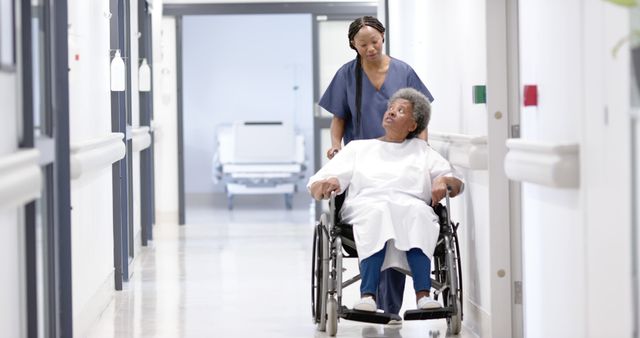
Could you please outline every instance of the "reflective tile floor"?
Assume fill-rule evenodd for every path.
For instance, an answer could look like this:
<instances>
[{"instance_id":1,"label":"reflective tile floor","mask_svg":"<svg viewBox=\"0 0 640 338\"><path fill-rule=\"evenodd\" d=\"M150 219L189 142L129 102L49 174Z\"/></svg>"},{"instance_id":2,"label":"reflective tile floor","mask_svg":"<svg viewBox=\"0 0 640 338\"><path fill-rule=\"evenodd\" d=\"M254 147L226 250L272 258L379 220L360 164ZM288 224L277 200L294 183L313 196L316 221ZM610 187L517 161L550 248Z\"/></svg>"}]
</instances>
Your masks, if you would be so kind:
<instances>
[{"instance_id":1,"label":"reflective tile floor","mask_svg":"<svg viewBox=\"0 0 640 338\"><path fill-rule=\"evenodd\" d=\"M307 198L296 200L293 210L286 210L281 199L273 197L251 198L236 198L234 211L227 211L225 202L190 204L187 210L187 224L183 226L172 224L159 224L154 227L154 238L149 247L141 249L133 264L133 275L122 291L115 293L112 301L89 332L89 337L274 337L282 338L325 337L326 333L316 331L311 319L310 271L313 221ZM447 337L445 320L404 322L401 326L378 325L340 320L337 337ZM357 298L359 282L344 289L343 302L350 307ZM415 298L408 278L403 311L415 307ZM346 260L345 278L350 277L356 266L355 260ZM476 336L464 331L458 337L467 338Z\"/></svg>"}]
</instances>

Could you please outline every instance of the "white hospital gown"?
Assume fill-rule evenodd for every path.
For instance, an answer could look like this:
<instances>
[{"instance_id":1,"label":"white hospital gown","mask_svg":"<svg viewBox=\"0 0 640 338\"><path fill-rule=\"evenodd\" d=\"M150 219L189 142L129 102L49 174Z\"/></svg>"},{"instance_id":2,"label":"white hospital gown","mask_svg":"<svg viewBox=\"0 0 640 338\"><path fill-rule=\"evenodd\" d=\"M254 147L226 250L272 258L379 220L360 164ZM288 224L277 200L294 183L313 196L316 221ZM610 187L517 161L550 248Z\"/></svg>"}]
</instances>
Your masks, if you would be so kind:
<instances>
[{"instance_id":1,"label":"white hospital gown","mask_svg":"<svg viewBox=\"0 0 640 338\"><path fill-rule=\"evenodd\" d=\"M347 195L341 210L342 221L353 225L354 235L359 258L364 259L379 251L389 242L382 269L394 267L409 271L405 252L413 248L420 248L428 257L432 257L439 234L439 226L436 214L430 206L431 196L431 182L436 178L442 176L452 176L462 180L461 175L438 153L423 140L414 138L400 143L387 142L376 139L351 141L328 163L309 179L308 188L316 181L332 177L338 178L342 192L348 188Z\"/></svg>"}]
</instances>

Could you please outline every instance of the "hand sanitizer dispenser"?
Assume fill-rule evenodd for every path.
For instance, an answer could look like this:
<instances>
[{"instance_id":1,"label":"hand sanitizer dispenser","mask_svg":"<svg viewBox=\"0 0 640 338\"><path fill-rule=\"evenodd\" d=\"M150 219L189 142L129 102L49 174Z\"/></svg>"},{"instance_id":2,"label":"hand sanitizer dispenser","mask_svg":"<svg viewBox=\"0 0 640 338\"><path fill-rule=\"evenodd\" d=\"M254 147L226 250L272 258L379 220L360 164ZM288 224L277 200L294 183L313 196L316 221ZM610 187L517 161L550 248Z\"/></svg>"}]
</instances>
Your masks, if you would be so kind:
<instances>
[{"instance_id":1,"label":"hand sanitizer dispenser","mask_svg":"<svg viewBox=\"0 0 640 338\"><path fill-rule=\"evenodd\" d=\"M141 92L147 92L151 91L151 72L150 67L147 62L146 58L143 58L141 64L139 68L139 74L138 72L139 79L138 84L140 93Z\"/></svg>"},{"instance_id":2,"label":"hand sanitizer dispenser","mask_svg":"<svg viewBox=\"0 0 640 338\"><path fill-rule=\"evenodd\" d=\"M126 76L125 65L120 53L120 50L116 50L114 58L111 61L111 91L125 91L125 80Z\"/></svg>"}]
</instances>

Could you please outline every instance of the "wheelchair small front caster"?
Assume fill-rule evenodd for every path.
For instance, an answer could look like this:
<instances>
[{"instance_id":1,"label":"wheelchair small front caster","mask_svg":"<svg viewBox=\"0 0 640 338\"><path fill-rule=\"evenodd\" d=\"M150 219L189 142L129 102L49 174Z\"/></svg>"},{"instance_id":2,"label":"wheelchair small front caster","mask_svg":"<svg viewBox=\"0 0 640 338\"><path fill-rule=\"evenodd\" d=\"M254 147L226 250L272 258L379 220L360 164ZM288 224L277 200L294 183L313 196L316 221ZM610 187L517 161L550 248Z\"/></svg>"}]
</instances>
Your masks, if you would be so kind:
<instances>
[{"instance_id":1,"label":"wheelchair small front caster","mask_svg":"<svg viewBox=\"0 0 640 338\"><path fill-rule=\"evenodd\" d=\"M334 296L329 296L327 303L327 323L326 330L328 334L332 337L336 335L337 331L337 302Z\"/></svg>"}]
</instances>

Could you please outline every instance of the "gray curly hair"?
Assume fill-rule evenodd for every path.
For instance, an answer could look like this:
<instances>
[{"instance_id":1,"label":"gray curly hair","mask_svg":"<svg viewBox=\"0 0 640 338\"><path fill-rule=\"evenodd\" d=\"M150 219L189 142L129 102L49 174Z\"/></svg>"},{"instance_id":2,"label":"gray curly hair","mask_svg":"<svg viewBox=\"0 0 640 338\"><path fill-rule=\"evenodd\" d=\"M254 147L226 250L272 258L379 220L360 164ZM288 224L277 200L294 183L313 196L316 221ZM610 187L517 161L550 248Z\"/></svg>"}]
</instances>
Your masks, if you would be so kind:
<instances>
[{"instance_id":1,"label":"gray curly hair","mask_svg":"<svg viewBox=\"0 0 640 338\"><path fill-rule=\"evenodd\" d=\"M431 108L429 100L420 92L412 88L402 88L394 93L389 100L389 105L398 99L403 99L408 101L411 103L413 111L413 117L417 125L416 129L408 134L406 138L409 139L413 138L420 134L427 126L430 120Z\"/></svg>"}]
</instances>

